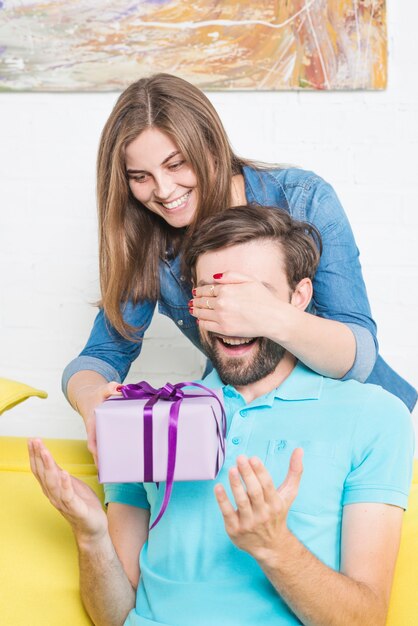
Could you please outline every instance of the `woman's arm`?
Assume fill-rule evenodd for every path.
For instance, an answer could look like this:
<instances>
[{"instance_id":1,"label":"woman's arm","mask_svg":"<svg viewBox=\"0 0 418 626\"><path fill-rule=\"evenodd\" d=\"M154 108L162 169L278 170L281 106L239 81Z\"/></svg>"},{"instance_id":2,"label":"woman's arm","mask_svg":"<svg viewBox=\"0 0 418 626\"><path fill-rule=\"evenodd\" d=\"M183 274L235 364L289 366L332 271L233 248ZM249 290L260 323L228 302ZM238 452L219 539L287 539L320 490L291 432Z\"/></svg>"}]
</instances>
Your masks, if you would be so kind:
<instances>
[{"instance_id":1,"label":"woman's arm","mask_svg":"<svg viewBox=\"0 0 418 626\"><path fill-rule=\"evenodd\" d=\"M314 292L312 312L322 319L341 323L351 330L355 339L355 358L351 368L346 373L346 377L364 382L372 371L378 355L378 344L376 334L376 325L372 316L359 258L359 253L349 221L333 188L318 177L314 177L306 200L305 219L320 231L322 242L322 252L320 262L313 281Z\"/></svg>"},{"instance_id":2,"label":"woman's arm","mask_svg":"<svg viewBox=\"0 0 418 626\"><path fill-rule=\"evenodd\" d=\"M128 373L131 364L140 353L144 334L152 319L155 303L146 301L135 305L129 304L124 313L125 320L133 326L139 328L134 340L130 341L124 338L111 326L102 309L97 314L88 342L79 356L68 364L63 373L62 382L62 389L68 400L73 407L82 417L86 425L88 440L88 449L96 456L96 443L94 410L97 406L111 395L117 393L116 388Z\"/></svg>"},{"instance_id":3,"label":"woman's arm","mask_svg":"<svg viewBox=\"0 0 418 626\"><path fill-rule=\"evenodd\" d=\"M343 323L319 317L301 310L290 304L282 303L271 316L272 323L269 338L280 344L310 368L325 376L338 379L343 378L353 366L356 355L356 339L351 329Z\"/></svg>"},{"instance_id":4,"label":"woman's arm","mask_svg":"<svg viewBox=\"0 0 418 626\"><path fill-rule=\"evenodd\" d=\"M70 403L73 407L81 416L85 424L87 435L87 447L92 454L97 466L97 448L96 437L95 414L94 409L112 395L119 394L117 390L119 383L114 381L109 383L101 374L94 371L88 370L81 370L73 375L69 380L67 388L67 397Z\"/></svg>"},{"instance_id":5,"label":"woman's arm","mask_svg":"<svg viewBox=\"0 0 418 626\"><path fill-rule=\"evenodd\" d=\"M349 223L332 187L312 173L294 169L258 173L263 179L260 191L257 187L258 177L251 181L253 193L249 200L260 204L284 207L295 220L308 222L314 225L321 234L323 251L313 283L314 290L311 307L305 312L275 298L265 286L256 283L247 277L232 275L228 268L220 267L219 272L223 276L215 281L221 288L216 287L216 294L223 299L222 311L217 319L218 327L209 327L204 321L213 321L212 313L204 310L206 300L198 300L211 294L207 288L198 288L193 305L193 314L204 320L202 328L227 335L248 337L261 336L267 337L279 343L315 371L333 378L349 377L364 382L372 370L377 357L376 327L372 318L359 261L359 255ZM212 308L218 308L218 301Z\"/></svg>"},{"instance_id":6,"label":"woman's arm","mask_svg":"<svg viewBox=\"0 0 418 626\"><path fill-rule=\"evenodd\" d=\"M87 343L78 357L69 363L64 370L62 378L62 389L67 398L67 388L70 378L78 372L87 370L97 372L107 381L123 381L127 374L131 364L137 357L141 350L143 337L152 320L156 302L144 301L135 305L129 303L124 312L124 318L127 323L138 329L133 340L129 340L123 337L114 329L105 315L104 310L100 309L95 319L94 324Z\"/></svg>"}]
</instances>

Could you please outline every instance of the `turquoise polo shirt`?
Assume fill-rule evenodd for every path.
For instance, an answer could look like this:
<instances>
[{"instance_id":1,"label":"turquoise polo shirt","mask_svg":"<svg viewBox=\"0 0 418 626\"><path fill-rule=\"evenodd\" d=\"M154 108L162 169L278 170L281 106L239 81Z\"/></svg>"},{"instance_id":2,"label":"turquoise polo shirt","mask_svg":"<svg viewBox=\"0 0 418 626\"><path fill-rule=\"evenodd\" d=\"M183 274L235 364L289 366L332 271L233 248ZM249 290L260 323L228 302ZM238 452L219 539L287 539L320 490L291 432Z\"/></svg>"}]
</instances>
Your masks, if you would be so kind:
<instances>
[{"instance_id":1,"label":"turquoise polo shirt","mask_svg":"<svg viewBox=\"0 0 418 626\"><path fill-rule=\"evenodd\" d=\"M226 626L262 626L292 625L301 623L282 600L257 563L250 555L234 546L227 534L213 491L216 482L222 483L232 499L227 473L239 455L257 456L263 461L278 487L286 475L291 452L298 446L304 449L304 469L299 491L288 516L288 527L308 549L329 567L339 571L342 512L346 504L369 502L385 503L406 508L411 477L414 439L411 418L406 406L397 398L377 386L329 379L319 375L299 363L279 387L249 403L232 387L224 386L214 370L201 383L209 387L223 389L228 426L226 461L216 480L180 482L174 484L170 503L161 521L150 533L140 555L141 575L135 608L129 614L124 626L211 626L219 622ZM152 483L105 484L106 502L116 502L151 509L151 521L160 510L164 489Z\"/></svg>"}]
</instances>

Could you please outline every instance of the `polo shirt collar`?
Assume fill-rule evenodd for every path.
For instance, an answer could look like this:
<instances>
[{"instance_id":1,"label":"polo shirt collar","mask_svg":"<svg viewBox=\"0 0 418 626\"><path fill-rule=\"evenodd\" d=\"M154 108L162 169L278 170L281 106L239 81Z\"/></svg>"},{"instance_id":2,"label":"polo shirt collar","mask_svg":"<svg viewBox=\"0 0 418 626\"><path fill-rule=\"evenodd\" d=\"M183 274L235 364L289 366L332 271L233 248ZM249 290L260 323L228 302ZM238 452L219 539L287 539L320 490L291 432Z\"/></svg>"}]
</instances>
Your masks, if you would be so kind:
<instances>
[{"instance_id":1,"label":"polo shirt collar","mask_svg":"<svg viewBox=\"0 0 418 626\"><path fill-rule=\"evenodd\" d=\"M318 400L320 397L323 384L323 377L308 368L303 364L298 362L290 374L281 385L267 394L253 401L254 403L259 404L261 400L265 404L272 404L275 398L287 401ZM224 385L217 372L213 369L206 377L203 382L206 386L212 389L222 388L224 392L228 389L233 389L237 395L238 393L231 385Z\"/></svg>"},{"instance_id":2,"label":"polo shirt collar","mask_svg":"<svg viewBox=\"0 0 418 626\"><path fill-rule=\"evenodd\" d=\"M313 371L299 361L289 376L285 379L281 385L274 390L275 397L280 399L289 401L312 400L317 400L320 398L323 382L323 376Z\"/></svg>"},{"instance_id":3,"label":"polo shirt collar","mask_svg":"<svg viewBox=\"0 0 418 626\"><path fill-rule=\"evenodd\" d=\"M229 385L225 385L220 378L219 375L215 369L211 369L213 370L203 379L202 383L206 386L211 389L217 389L222 388L224 391L227 387L231 387Z\"/></svg>"}]
</instances>

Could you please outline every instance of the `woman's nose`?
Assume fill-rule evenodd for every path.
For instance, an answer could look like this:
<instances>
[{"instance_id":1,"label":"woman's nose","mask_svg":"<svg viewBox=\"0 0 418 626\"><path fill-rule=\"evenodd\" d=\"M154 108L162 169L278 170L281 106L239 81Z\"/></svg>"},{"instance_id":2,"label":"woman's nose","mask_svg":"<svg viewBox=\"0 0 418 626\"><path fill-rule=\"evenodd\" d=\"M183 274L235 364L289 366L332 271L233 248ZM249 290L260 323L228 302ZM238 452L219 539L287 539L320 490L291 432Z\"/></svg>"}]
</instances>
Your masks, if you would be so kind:
<instances>
[{"instance_id":1,"label":"woman's nose","mask_svg":"<svg viewBox=\"0 0 418 626\"><path fill-rule=\"evenodd\" d=\"M168 199L175 187L175 185L170 175L164 173L154 177L155 182L155 188L154 192L158 199L163 200Z\"/></svg>"}]
</instances>

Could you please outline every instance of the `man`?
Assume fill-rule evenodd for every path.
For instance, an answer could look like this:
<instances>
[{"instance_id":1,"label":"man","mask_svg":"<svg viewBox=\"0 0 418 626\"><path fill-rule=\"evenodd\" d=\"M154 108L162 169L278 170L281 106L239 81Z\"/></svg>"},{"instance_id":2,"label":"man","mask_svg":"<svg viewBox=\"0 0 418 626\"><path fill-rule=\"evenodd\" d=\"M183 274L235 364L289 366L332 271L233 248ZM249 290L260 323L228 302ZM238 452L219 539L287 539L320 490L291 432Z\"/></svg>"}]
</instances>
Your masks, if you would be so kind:
<instances>
[{"instance_id":1,"label":"man","mask_svg":"<svg viewBox=\"0 0 418 626\"><path fill-rule=\"evenodd\" d=\"M409 412L399 400L376 386L332 380L310 371L283 347L263 337L227 337L217 332L214 311L222 311L222 284L212 277L228 267L228 279L245 280L304 311L312 298L312 280L319 258L311 227L294 221L285 212L269 207L238 207L213 217L191 239L186 256L196 286L194 303L199 312L201 337L215 368L203 382L207 387L223 389L228 424L227 455L213 494L213 481L175 483L169 507L158 525L149 532L149 522L159 509L163 490L149 484L106 485L107 519L98 501L85 486L61 471L38 439L29 443L32 468L47 495L72 525L80 554L80 583L83 600L95 624L132 625L210 626L219 622L227 626L274 625L345 626L384 625L411 474L413 435ZM259 307L259 303L249 297L248 306Z\"/></svg>"}]
</instances>

